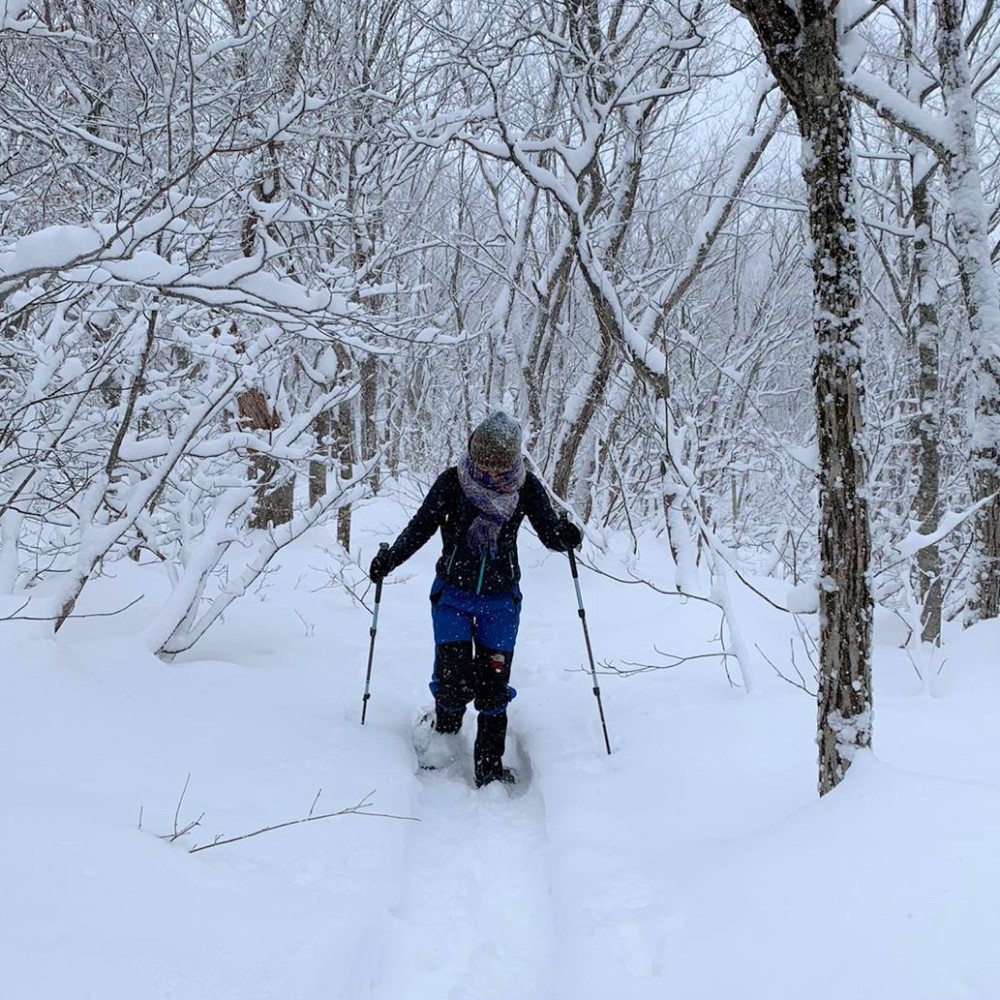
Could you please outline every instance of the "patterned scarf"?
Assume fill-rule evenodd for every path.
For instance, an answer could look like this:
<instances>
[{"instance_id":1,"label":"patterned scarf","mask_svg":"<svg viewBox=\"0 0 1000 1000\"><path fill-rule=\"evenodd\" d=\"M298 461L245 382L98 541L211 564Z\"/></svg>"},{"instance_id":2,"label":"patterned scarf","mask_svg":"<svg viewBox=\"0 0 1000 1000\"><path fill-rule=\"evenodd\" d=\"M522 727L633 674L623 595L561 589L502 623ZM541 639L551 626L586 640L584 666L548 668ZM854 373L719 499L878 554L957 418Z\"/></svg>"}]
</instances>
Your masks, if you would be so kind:
<instances>
[{"instance_id":1,"label":"patterned scarf","mask_svg":"<svg viewBox=\"0 0 1000 1000\"><path fill-rule=\"evenodd\" d=\"M478 470L467 453L457 465L460 487L479 513L470 526L467 536L470 546L478 553L496 557L498 537L503 526L513 514L518 502L520 490L525 480L526 472L523 458L519 455L511 469L495 477L488 477L488 483Z\"/></svg>"}]
</instances>

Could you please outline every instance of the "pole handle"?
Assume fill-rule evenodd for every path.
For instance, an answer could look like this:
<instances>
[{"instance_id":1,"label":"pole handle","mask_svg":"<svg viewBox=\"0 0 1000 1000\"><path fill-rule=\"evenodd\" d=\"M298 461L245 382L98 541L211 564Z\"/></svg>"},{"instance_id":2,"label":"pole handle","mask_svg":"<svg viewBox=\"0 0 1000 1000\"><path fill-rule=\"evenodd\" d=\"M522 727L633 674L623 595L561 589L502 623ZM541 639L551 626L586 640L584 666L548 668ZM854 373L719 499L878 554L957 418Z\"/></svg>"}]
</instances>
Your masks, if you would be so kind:
<instances>
[{"instance_id":1,"label":"pole handle","mask_svg":"<svg viewBox=\"0 0 1000 1000\"><path fill-rule=\"evenodd\" d=\"M380 603L382 589L383 579L380 579L376 584L374 602L376 606ZM386 551L390 548L389 543L385 542L381 542L379 546L380 553Z\"/></svg>"}]
</instances>

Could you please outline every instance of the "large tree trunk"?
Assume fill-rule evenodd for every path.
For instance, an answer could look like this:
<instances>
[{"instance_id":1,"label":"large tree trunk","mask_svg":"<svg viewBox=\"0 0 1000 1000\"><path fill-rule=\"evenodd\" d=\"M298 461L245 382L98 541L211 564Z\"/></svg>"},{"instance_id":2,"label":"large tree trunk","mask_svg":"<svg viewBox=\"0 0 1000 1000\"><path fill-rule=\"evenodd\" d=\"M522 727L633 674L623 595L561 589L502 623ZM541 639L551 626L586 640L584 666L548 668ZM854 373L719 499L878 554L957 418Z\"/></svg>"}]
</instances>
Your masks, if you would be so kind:
<instances>
[{"instance_id":1,"label":"large tree trunk","mask_svg":"<svg viewBox=\"0 0 1000 1000\"><path fill-rule=\"evenodd\" d=\"M858 750L870 746L872 733L871 661L872 611L869 572L871 542L867 499L860 312L860 281L851 141L851 106L845 92L841 65L837 0L802 0L797 11L783 0L755 0L740 6L756 31L772 71L795 110L803 139L814 288L814 329L818 347L813 374L819 455L820 650L818 703L819 791L824 794L840 783Z\"/></svg>"},{"instance_id":2,"label":"large tree trunk","mask_svg":"<svg viewBox=\"0 0 1000 1000\"><path fill-rule=\"evenodd\" d=\"M975 546L966 619L970 622L1000 616L1000 412L1000 284L991 262L987 215L982 186L976 138L976 109L961 22L962 5L954 0L935 0L938 24L936 37L943 93L954 140L944 161L950 196L949 212L970 328L970 352L969 377L972 412L971 451L974 499L985 504L975 520Z\"/></svg>"}]
</instances>

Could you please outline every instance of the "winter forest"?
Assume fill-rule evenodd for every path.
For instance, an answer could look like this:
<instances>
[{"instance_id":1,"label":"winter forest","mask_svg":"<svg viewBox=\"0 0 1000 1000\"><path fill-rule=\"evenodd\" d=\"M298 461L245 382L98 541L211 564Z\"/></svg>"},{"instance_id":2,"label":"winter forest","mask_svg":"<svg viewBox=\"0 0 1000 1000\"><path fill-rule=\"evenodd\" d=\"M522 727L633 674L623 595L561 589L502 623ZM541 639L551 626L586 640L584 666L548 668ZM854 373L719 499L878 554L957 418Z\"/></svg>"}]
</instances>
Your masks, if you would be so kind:
<instances>
[{"instance_id":1,"label":"winter forest","mask_svg":"<svg viewBox=\"0 0 1000 1000\"><path fill-rule=\"evenodd\" d=\"M872 712L877 621L890 623L892 657L922 696L953 669L949 637L995 662L1000 586L1000 6L989 0L257 0L0 0L0 632L5 650L47 648L72 675L73 642L123 642L165 674L237 656L221 637L248 630L290 559L339 610L322 641L326 661L344 660L343 760L353 760L356 718L373 600L366 569L379 540L391 540L437 473L464 452L473 426L497 407L521 421L529 466L584 535L584 587L611 608L639 600L645 645L628 664L594 630L602 684L622 701L668 697L625 686L696 667L728 693L776 689L806 708L809 732L796 762L813 797L836 791L859 753L880 746L879 710ZM409 978L397 948L398 983L338 985L344 997L533 997L527 971L499 986ZM855 997L1000 996L1000 970L960 960L966 980L921 979ZM234 985L197 989L166 979L131 997L313 997L305 985ZM665 607L714 623L682 655L657 625ZM179 835L175 803L188 764L176 764L143 799ZM545 997L596 997L599 978L571 978L597 918ZM404 822L349 819L327 823L325 836L405 837ZM638 974L632 941L622 961L643 987L606 973L616 996L653 997L658 973ZM990 786L988 816L1000 816L996 747L990 760L956 777ZM67 678L40 689L20 674L1 700L48 698ZM541 794L548 743L525 741L537 777L519 807ZM764 614L783 639L765 655L754 618ZM744 997L806 996L790 971L788 992L744 989ZM796 797L755 818L762 827L806 801ZM236 674L215 678L212 699L244 684ZM12 1000L34 997L28 976L8 982ZM582 642L570 607L559 644ZM269 864L281 850L277 836L258 840ZM59 980L46 997L88 995ZM590 727L590 682L575 677ZM685 999L735 994L686 986ZM307 637L317 625L289 599ZM974 877L1000 885L996 861ZM560 798L546 802L553 829Z\"/></svg>"}]
</instances>

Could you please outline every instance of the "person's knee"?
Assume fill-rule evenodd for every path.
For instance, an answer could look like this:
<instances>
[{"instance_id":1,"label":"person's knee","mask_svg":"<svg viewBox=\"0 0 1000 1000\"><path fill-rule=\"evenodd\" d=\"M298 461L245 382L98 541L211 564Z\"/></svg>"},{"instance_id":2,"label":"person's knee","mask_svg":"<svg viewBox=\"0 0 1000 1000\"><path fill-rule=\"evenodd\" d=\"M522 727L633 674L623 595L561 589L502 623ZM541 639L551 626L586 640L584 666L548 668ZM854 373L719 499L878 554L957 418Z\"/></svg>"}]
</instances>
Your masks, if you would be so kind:
<instances>
[{"instance_id":1,"label":"person's knee","mask_svg":"<svg viewBox=\"0 0 1000 1000\"><path fill-rule=\"evenodd\" d=\"M481 647L476 653L476 688L475 707L481 714L492 715L502 713L516 693L509 684L512 652Z\"/></svg>"},{"instance_id":2,"label":"person's knee","mask_svg":"<svg viewBox=\"0 0 1000 1000\"><path fill-rule=\"evenodd\" d=\"M506 683L510 676L513 651L482 646L477 648L475 656L477 675L485 681L496 679Z\"/></svg>"}]
</instances>

